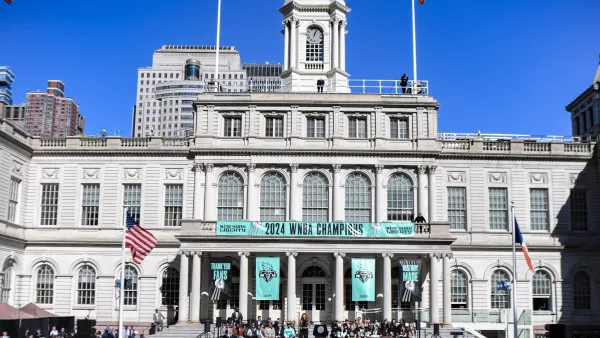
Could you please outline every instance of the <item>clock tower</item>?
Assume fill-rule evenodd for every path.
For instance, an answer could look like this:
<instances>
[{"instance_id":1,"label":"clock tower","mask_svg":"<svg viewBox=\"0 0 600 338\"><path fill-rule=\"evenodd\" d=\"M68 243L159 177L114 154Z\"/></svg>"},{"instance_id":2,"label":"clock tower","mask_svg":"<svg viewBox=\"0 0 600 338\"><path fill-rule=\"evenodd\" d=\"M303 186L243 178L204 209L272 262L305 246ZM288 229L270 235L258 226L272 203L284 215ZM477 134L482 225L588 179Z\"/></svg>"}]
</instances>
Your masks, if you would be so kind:
<instances>
[{"instance_id":1,"label":"clock tower","mask_svg":"<svg viewBox=\"0 0 600 338\"><path fill-rule=\"evenodd\" d=\"M284 69L281 75L283 85L288 91L297 92L317 92L317 81L324 80L324 92L349 93L348 80L349 75L346 71L345 43L346 27L346 17L350 10L346 5L344 0L286 0L280 11L284 17L283 23L284 27Z\"/></svg>"}]
</instances>

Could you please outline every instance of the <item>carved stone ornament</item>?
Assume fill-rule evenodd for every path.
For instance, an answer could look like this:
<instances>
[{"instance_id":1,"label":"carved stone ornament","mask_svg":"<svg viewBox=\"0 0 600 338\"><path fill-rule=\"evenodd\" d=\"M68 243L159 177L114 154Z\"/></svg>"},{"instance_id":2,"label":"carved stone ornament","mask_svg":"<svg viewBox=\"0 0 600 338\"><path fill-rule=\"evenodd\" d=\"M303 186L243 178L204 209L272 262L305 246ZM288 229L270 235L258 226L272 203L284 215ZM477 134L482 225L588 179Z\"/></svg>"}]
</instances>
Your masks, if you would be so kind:
<instances>
[{"instance_id":1,"label":"carved stone ornament","mask_svg":"<svg viewBox=\"0 0 600 338\"><path fill-rule=\"evenodd\" d=\"M23 164L19 162L15 161L13 161L12 170L12 172L18 175L22 175L23 174L22 171Z\"/></svg>"},{"instance_id":2,"label":"carved stone ornament","mask_svg":"<svg viewBox=\"0 0 600 338\"><path fill-rule=\"evenodd\" d=\"M305 116L314 117L319 117L326 116L329 114L326 112L305 112L304 114Z\"/></svg>"},{"instance_id":3,"label":"carved stone ornament","mask_svg":"<svg viewBox=\"0 0 600 338\"><path fill-rule=\"evenodd\" d=\"M297 164L290 164L290 171L293 173L297 173L298 171L298 169L299 165Z\"/></svg>"},{"instance_id":4,"label":"carved stone ornament","mask_svg":"<svg viewBox=\"0 0 600 338\"><path fill-rule=\"evenodd\" d=\"M232 116L236 117L240 116L244 114L244 112L238 111L230 111L228 112L220 112L222 116Z\"/></svg>"},{"instance_id":5,"label":"carved stone ornament","mask_svg":"<svg viewBox=\"0 0 600 338\"><path fill-rule=\"evenodd\" d=\"M99 178L100 170L99 168L83 168L82 171L82 178L85 179L97 179Z\"/></svg>"},{"instance_id":6,"label":"carved stone ornament","mask_svg":"<svg viewBox=\"0 0 600 338\"><path fill-rule=\"evenodd\" d=\"M138 168L125 168L124 171L124 179L141 179L142 173L142 169Z\"/></svg>"},{"instance_id":7,"label":"carved stone ornament","mask_svg":"<svg viewBox=\"0 0 600 338\"><path fill-rule=\"evenodd\" d=\"M165 169L165 179L168 180L182 180L183 178L183 169L174 168L172 169Z\"/></svg>"},{"instance_id":8,"label":"carved stone ornament","mask_svg":"<svg viewBox=\"0 0 600 338\"><path fill-rule=\"evenodd\" d=\"M351 117L367 117L371 114L367 113L364 113L357 112L353 113L346 113L346 116Z\"/></svg>"},{"instance_id":9,"label":"carved stone ornament","mask_svg":"<svg viewBox=\"0 0 600 338\"><path fill-rule=\"evenodd\" d=\"M333 172L335 173L339 173L341 168L341 165L337 164L334 164L333 167Z\"/></svg>"},{"instance_id":10,"label":"carved stone ornament","mask_svg":"<svg viewBox=\"0 0 600 338\"><path fill-rule=\"evenodd\" d=\"M503 172L491 172L489 173L488 174L488 182L491 183L507 183L507 173Z\"/></svg>"},{"instance_id":11,"label":"carved stone ornament","mask_svg":"<svg viewBox=\"0 0 600 338\"><path fill-rule=\"evenodd\" d=\"M47 179L58 179L59 177L59 169L57 168L44 168L46 169L42 169L42 178Z\"/></svg>"},{"instance_id":12,"label":"carved stone ornament","mask_svg":"<svg viewBox=\"0 0 600 338\"><path fill-rule=\"evenodd\" d=\"M419 175L425 175L427 170L427 166L418 166L417 169Z\"/></svg>"},{"instance_id":13,"label":"carved stone ornament","mask_svg":"<svg viewBox=\"0 0 600 338\"><path fill-rule=\"evenodd\" d=\"M381 174L383 172L384 166L385 165L375 165L375 168L376 174Z\"/></svg>"},{"instance_id":14,"label":"carved stone ornament","mask_svg":"<svg viewBox=\"0 0 600 338\"><path fill-rule=\"evenodd\" d=\"M530 173L529 176L529 183L532 184L547 184L548 182L548 177L547 173Z\"/></svg>"},{"instance_id":15,"label":"carved stone ornament","mask_svg":"<svg viewBox=\"0 0 600 338\"><path fill-rule=\"evenodd\" d=\"M586 182L587 180L587 176L583 173L570 173L569 176L569 181L571 185L575 185L579 180L579 183Z\"/></svg>"},{"instance_id":16,"label":"carved stone ornament","mask_svg":"<svg viewBox=\"0 0 600 338\"><path fill-rule=\"evenodd\" d=\"M452 172L447 172L447 176L448 182L455 183L465 183L466 181L466 172L462 171L450 171Z\"/></svg>"}]
</instances>

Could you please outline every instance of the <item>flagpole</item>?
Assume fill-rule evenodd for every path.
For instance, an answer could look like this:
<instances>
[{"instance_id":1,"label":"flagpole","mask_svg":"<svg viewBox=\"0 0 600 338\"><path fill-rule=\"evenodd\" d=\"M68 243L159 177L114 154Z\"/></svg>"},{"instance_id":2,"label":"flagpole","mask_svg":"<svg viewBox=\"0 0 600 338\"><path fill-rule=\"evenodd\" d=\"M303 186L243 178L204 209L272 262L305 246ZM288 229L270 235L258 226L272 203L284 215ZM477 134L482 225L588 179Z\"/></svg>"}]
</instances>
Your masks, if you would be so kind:
<instances>
[{"instance_id":1,"label":"flagpole","mask_svg":"<svg viewBox=\"0 0 600 338\"><path fill-rule=\"evenodd\" d=\"M121 266L120 287L119 312L119 338L125 338L126 336L124 333L123 311L124 303L125 274L126 255L125 251L126 247L126 219L127 201L124 201L123 210L123 224L122 247L122 262Z\"/></svg>"},{"instance_id":2,"label":"flagpole","mask_svg":"<svg viewBox=\"0 0 600 338\"><path fill-rule=\"evenodd\" d=\"M518 315L516 297L517 272L516 253L516 220L514 210L515 206L514 205L514 201L511 201L512 237L512 251L513 273L512 298L513 306L513 318L514 338L518 338Z\"/></svg>"},{"instance_id":3,"label":"flagpole","mask_svg":"<svg viewBox=\"0 0 600 338\"><path fill-rule=\"evenodd\" d=\"M417 0L411 0L412 6L412 25L413 47L413 84L416 84L417 78L417 61L416 40L416 24L415 5L415 1Z\"/></svg>"},{"instance_id":4,"label":"flagpole","mask_svg":"<svg viewBox=\"0 0 600 338\"><path fill-rule=\"evenodd\" d=\"M217 24L217 28L216 47L216 51L215 72L215 82L217 85L215 89L215 91L219 91L218 81L219 69L220 45L220 37L221 15L221 0L218 0L218 7Z\"/></svg>"}]
</instances>

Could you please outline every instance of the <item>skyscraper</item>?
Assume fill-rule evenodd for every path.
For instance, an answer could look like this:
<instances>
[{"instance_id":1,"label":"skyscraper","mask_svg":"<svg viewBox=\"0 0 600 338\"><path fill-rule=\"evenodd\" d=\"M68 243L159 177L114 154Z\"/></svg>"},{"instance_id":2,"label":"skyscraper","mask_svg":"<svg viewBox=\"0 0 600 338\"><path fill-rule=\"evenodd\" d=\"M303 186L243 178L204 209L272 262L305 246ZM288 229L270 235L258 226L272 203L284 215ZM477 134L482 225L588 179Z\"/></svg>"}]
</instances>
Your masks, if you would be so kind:
<instances>
[{"instance_id":1,"label":"skyscraper","mask_svg":"<svg viewBox=\"0 0 600 338\"><path fill-rule=\"evenodd\" d=\"M28 132L34 136L49 137L57 137L74 136L83 133L83 118L79 113L79 105L71 98L64 97L64 83L59 80L49 80L46 92L28 92L26 95L26 116L25 125Z\"/></svg>"},{"instance_id":2,"label":"skyscraper","mask_svg":"<svg viewBox=\"0 0 600 338\"><path fill-rule=\"evenodd\" d=\"M4 66L0 66L0 112L3 112L6 105L12 105L12 94L11 85L14 80L14 74L8 67Z\"/></svg>"}]
</instances>

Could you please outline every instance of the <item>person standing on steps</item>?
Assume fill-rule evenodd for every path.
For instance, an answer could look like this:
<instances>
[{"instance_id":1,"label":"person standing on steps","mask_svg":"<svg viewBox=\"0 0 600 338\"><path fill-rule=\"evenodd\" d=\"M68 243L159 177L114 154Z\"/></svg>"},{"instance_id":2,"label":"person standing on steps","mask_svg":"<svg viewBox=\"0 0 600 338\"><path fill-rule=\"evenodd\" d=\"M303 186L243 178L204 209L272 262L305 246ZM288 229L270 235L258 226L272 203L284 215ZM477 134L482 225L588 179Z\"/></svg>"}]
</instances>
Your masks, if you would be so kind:
<instances>
[{"instance_id":1,"label":"person standing on steps","mask_svg":"<svg viewBox=\"0 0 600 338\"><path fill-rule=\"evenodd\" d=\"M300 331L299 338L308 338L308 335L310 323L307 313L303 313L300 319L298 324L299 330Z\"/></svg>"},{"instance_id":2,"label":"person standing on steps","mask_svg":"<svg viewBox=\"0 0 600 338\"><path fill-rule=\"evenodd\" d=\"M243 319L243 315L240 313L238 308L236 307L231 317L234 321L234 322L238 322L238 323L242 321Z\"/></svg>"}]
</instances>

